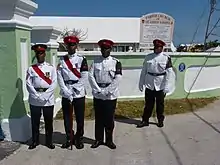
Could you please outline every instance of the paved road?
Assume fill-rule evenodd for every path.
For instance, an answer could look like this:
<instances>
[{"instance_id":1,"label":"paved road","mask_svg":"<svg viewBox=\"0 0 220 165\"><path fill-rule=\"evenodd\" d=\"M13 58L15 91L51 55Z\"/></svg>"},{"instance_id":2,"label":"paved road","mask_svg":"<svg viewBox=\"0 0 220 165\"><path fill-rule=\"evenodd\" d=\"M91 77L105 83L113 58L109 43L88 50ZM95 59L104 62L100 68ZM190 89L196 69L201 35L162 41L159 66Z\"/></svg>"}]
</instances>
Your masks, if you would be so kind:
<instances>
[{"instance_id":1,"label":"paved road","mask_svg":"<svg viewBox=\"0 0 220 165\"><path fill-rule=\"evenodd\" d=\"M91 149L90 144L94 135L94 121L90 121L86 122L85 127L86 144L84 150L79 150L75 149L71 150L60 149L61 144L65 139L62 121L55 121L55 134L56 150L50 150L42 145L36 149L31 151L27 150L27 145L22 145L16 152L0 162L0 165L62 165L125 165L220 165L220 108L219 110L220 100L215 103L198 112L187 114L170 116L166 118L165 127L163 128L159 128L153 124L148 127L138 129L134 126L137 120L125 120L116 122L115 137L115 141L117 145L117 150L111 150L104 146L102 146L96 149ZM41 138L42 142L45 138Z\"/></svg>"},{"instance_id":2,"label":"paved road","mask_svg":"<svg viewBox=\"0 0 220 165\"><path fill-rule=\"evenodd\" d=\"M18 143L13 142L1 141L0 144L0 160L1 160L10 155L20 147L20 144Z\"/></svg>"}]
</instances>

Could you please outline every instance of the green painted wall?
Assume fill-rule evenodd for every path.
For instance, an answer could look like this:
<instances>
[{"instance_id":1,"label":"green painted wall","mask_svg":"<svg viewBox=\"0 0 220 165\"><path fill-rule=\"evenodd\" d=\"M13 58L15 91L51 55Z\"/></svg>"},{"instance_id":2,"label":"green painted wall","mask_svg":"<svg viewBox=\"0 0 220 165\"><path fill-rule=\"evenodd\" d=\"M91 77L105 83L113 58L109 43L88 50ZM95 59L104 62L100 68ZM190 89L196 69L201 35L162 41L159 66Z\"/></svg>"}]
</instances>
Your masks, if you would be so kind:
<instances>
[{"instance_id":1,"label":"green painted wall","mask_svg":"<svg viewBox=\"0 0 220 165\"><path fill-rule=\"evenodd\" d=\"M16 90L17 72L16 52L16 41L14 40L15 36L15 32L14 29L4 28L0 28L0 37L1 35L0 42L0 58L1 56L0 65L0 75L1 79L0 84L0 114L1 118L9 117L11 109L13 109L12 105L14 101L16 95L14 93L17 89Z\"/></svg>"},{"instance_id":2,"label":"green painted wall","mask_svg":"<svg viewBox=\"0 0 220 165\"><path fill-rule=\"evenodd\" d=\"M56 68L59 62L59 59L57 57L57 48L50 48L48 54L47 53L48 57L48 62L52 64L53 64L53 56L55 56L56 63L55 66ZM56 87L55 94L56 98L61 96L59 94L60 89L57 83L57 89Z\"/></svg>"},{"instance_id":3,"label":"green painted wall","mask_svg":"<svg viewBox=\"0 0 220 165\"><path fill-rule=\"evenodd\" d=\"M12 111L10 117L15 118L19 118L26 115L28 112L29 114L29 107L28 102L26 99L24 102L23 97L23 91L22 86L24 82L21 79L23 70L22 72L21 67L21 58L22 54L20 54L21 50L20 47L20 43L21 39L26 39L26 41L28 45L28 54L30 55L31 53L30 35L30 31L26 30L17 29L15 30L16 34L16 41L17 59L17 64L18 68L17 72L18 74L17 83L18 85L17 90L16 99L14 103L15 109L15 111ZM31 62L31 57L32 56L28 56L28 63L30 66ZM25 70L24 72L26 72Z\"/></svg>"},{"instance_id":4,"label":"green painted wall","mask_svg":"<svg viewBox=\"0 0 220 165\"><path fill-rule=\"evenodd\" d=\"M0 42L1 47L0 50L0 54L1 58L0 63L0 75L2 80L4 80L5 81L0 81L0 99L1 107L0 105L1 118L18 118L23 116L27 113L26 111L25 104L23 100L23 90L21 76L21 66L20 59L21 61L20 48L20 39L22 38L27 39L27 43L30 43L30 32L25 30L21 30L12 28L1 28L0 31L0 37L1 35Z\"/></svg>"}]
</instances>

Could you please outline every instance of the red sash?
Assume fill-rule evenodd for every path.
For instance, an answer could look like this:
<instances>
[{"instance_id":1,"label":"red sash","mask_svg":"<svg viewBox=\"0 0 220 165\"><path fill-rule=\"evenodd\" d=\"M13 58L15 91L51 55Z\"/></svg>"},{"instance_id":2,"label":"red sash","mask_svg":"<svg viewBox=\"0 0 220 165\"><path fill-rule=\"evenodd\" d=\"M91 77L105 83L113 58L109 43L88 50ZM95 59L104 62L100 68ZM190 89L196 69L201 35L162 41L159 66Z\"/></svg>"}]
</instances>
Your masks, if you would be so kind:
<instances>
[{"instance_id":1,"label":"red sash","mask_svg":"<svg viewBox=\"0 0 220 165\"><path fill-rule=\"evenodd\" d=\"M52 81L51 79L45 76L43 72L39 69L37 65L32 65L32 67L37 74L45 81L50 85L51 85Z\"/></svg>"},{"instance_id":2,"label":"red sash","mask_svg":"<svg viewBox=\"0 0 220 165\"><path fill-rule=\"evenodd\" d=\"M69 69L70 70L71 70L74 75L79 78L81 78L81 76L80 72L77 72L79 71L75 68L73 68L73 66L68 57L69 56L64 56L64 60L66 64Z\"/></svg>"}]
</instances>

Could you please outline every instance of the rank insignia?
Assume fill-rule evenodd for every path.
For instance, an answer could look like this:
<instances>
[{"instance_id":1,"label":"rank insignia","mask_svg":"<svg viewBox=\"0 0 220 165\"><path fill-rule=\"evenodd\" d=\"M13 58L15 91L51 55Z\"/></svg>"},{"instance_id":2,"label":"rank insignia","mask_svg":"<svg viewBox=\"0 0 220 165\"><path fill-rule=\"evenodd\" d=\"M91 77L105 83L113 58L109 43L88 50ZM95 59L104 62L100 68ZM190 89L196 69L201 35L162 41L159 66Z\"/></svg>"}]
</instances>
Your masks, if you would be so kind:
<instances>
[{"instance_id":1,"label":"rank insignia","mask_svg":"<svg viewBox=\"0 0 220 165\"><path fill-rule=\"evenodd\" d=\"M46 72L45 75L45 77L49 78L50 76L50 72Z\"/></svg>"}]
</instances>

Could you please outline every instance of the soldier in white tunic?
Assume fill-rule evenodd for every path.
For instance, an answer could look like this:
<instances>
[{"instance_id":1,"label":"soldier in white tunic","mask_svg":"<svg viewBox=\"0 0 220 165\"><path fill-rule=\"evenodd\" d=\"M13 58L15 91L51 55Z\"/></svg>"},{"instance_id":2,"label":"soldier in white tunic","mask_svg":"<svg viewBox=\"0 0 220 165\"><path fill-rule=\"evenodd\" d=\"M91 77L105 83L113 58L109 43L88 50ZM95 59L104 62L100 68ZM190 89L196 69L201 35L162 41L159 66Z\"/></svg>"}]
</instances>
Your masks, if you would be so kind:
<instances>
[{"instance_id":1,"label":"soldier in white tunic","mask_svg":"<svg viewBox=\"0 0 220 165\"><path fill-rule=\"evenodd\" d=\"M104 131L105 129L106 138L105 142L108 147L112 149L116 149L116 145L113 142L114 119L114 115L116 107L117 99L119 95L119 82L122 76L122 66L120 61L110 55L111 49L112 51L113 41L104 39L97 42L101 49L102 56L95 58L91 66L89 73L89 81L92 89L92 93L94 98L93 100L95 113L95 141L91 148L96 148L100 145L104 144L103 140L104 136Z\"/></svg>"},{"instance_id":2,"label":"soldier in white tunic","mask_svg":"<svg viewBox=\"0 0 220 165\"><path fill-rule=\"evenodd\" d=\"M32 45L32 50L34 50L37 61L37 63L28 68L27 73L26 79L26 83L27 89L29 93L29 99L28 99L30 106L31 117L32 127L32 142L30 146L29 145L29 149L34 149L38 144L39 146L39 127L41 115L41 110L43 110L43 114L45 123L46 145L49 149L54 149L55 147L52 142L53 126L53 122L54 100L54 91L56 87L57 79L56 68L50 64L46 62L45 63L45 59L47 46L42 44L37 44L33 46Z\"/></svg>"},{"instance_id":3,"label":"soldier in white tunic","mask_svg":"<svg viewBox=\"0 0 220 165\"><path fill-rule=\"evenodd\" d=\"M154 53L148 54L145 59L143 63L143 67L141 73L139 83L139 90L142 92L146 87L145 92L145 105L144 112L142 117L142 121L137 125L138 128L146 126L150 125L149 124L149 118L151 117L154 106L156 99L156 110L158 122L158 127L162 127L164 126L163 121L164 123L164 99L169 90L168 87L168 82L171 77L172 67L171 57L163 53L163 46L164 48L165 44L162 40L157 39L153 41L154 47Z\"/></svg>"},{"instance_id":4,"label":"soldier in white tunic","mask_svg":"<svg viewBox=\"0 0 220 165\"><path fill-rule=\"evenodd\" d=\"M84 123L85 101L85 93L86 95L85 87L85 83L88 78L88 67L86 58L77 53L76 49L79 42L79 38L75 36L68 36L64 38L64 42L67 47L68 53L67 55L61 57L60 60L57 71L58 79L58 83L60 87L60 93L62 97L62 109L63 113L64 125L66 133L66 142L62 146L62 148L67 148L71 146L73 141L77 149L81 149L85 146L82 141L84 133ZM74 136L74 130L72 130L72 113L70 109L73 104L76 119L77 127L77 131Z\"/></svg>"}]
</instances>

